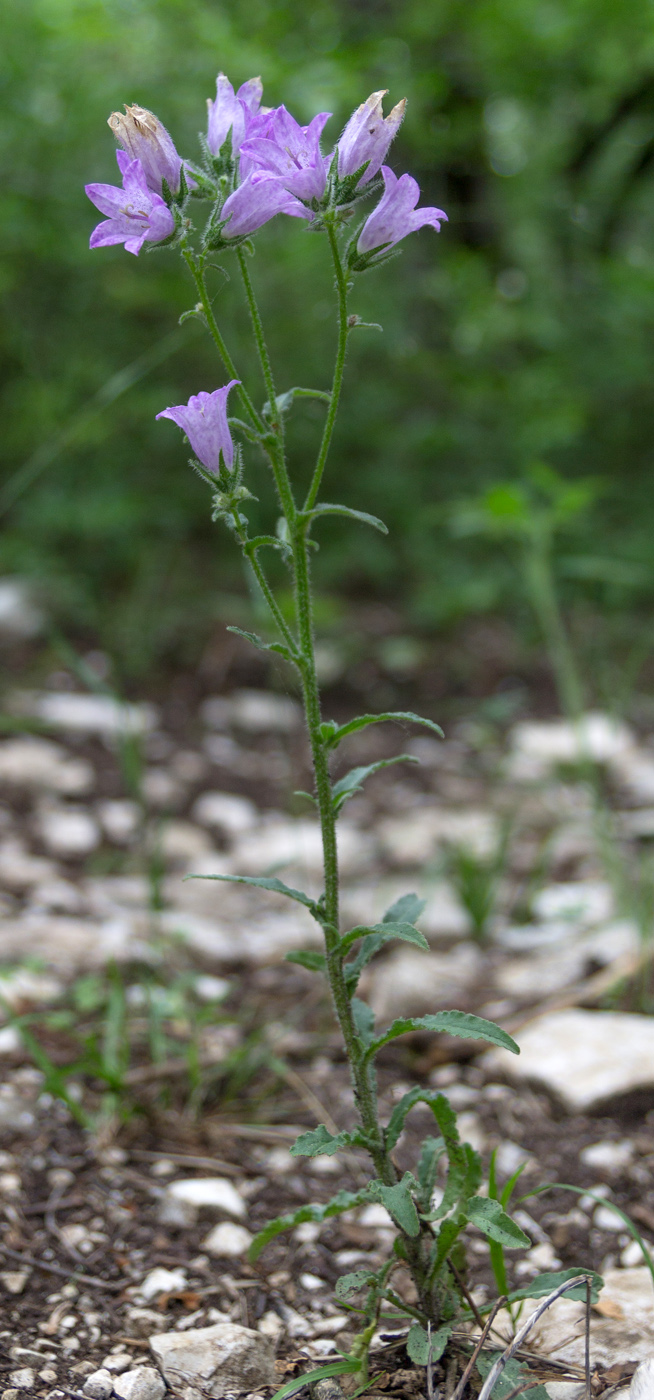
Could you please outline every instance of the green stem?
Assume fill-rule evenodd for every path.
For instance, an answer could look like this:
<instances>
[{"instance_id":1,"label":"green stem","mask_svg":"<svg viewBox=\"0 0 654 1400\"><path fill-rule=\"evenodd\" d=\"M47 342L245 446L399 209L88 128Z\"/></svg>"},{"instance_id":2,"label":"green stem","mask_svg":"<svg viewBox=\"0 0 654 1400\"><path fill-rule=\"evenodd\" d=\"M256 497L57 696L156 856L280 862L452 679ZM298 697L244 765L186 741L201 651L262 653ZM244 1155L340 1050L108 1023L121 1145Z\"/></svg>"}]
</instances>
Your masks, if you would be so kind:
<instances>
[{"instance_id":1,"label":"green stem","mask_svg":"<svg viewBox=\"0 0 654 1400\"><path fill-rule=\"evenodd\" d=\"M195 283L209 331L217 348L225 368L232 379L239 379L236 368L216 321L206 285L204 269L199 267L190 248L183 248L182 253ZM255 408L245 387L239 382L238 394L241 402L258 432L265 432L266 426Z\"/></svg>"},{"instance_id":2,"label":"green stem","mask_svg":"<svg viewBox=\"0 0 654 1400\"><path fill-rule=\"evenodd\" d=\"M279 631L290 650L293 659L297 662L299 658L296 641L282 614L257 556L256 549L252 548L237 520L237 513L233 512L243 552L249 561L263 595Z\"/></svg>"},{"instance_id":3,"label":"green stem","mask_svg":"<svg viewBox=\"0 0 654 1400\"><path fill-rule=\"evenodd\" d=\"M335 366L330 401L319 452L310 487L305 501L304 510L311 509L317 498L329 450L338 408L344 372L349 328L348 323L347 300L348 291L347 280L340 256L336 234L332 224L328 224L327 229L334 265L339 307L339 331Z\"/></svg>"},{"instance_id":4,"label":"green stem","mask_svg":"<svg viewBox=\"0 0 654 1400\"><path fill-rule=\"evenodd\" d=\"M284 431L282 414L275 418L276 394L274 378L262 322L247 265L247 257L242 248L238 248L237 253L255 337L261 368L270 406L271 420L270 426L278 444L274 449L271 444L268 451L281 504L290 528L292 529L296 514L296 508L288 473L284 452Z\"/></svg>"}]
</instances>

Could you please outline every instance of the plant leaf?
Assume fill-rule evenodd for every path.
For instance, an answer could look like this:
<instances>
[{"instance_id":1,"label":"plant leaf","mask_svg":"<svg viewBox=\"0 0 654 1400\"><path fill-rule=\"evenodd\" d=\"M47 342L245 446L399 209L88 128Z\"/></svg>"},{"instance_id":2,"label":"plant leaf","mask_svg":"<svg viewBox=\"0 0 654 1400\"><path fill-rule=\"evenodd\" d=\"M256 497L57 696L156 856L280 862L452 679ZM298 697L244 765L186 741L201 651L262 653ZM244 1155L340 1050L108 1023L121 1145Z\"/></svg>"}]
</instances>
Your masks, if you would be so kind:
<instances>
[{"instance_id":1,"label":"plant leaf","mask_svg":"<svg viewBox=\"0 0 654 1400\"><path fill-rule=\"evenodd\" d=\"M251 1263L255 1262L264 1247L279 1234L302 1223L310 1221L320 1223L326 1219L340 1214L363 1203L369 1199L367 1187L356 1193L340 1190L326 1205L307 1204L298 1208L293 1212L277 1217L268 1223L253 1239L248 1254Z\"/></svg>"},{"instance_id":2,"label":"plant leaf","mask_svg":"<svg viewBox=\"0 0 654 1400\"><path fill-rule=\"evenodd\" d=\"M325 968L325 958L323 954L313 950L297 950L285 954L284 958L287 962L302 966L311 971L323 972Z\"/></svg>"},{"instance_id":3,"label":"plant leaf","mask_svg":"<svg viewBox=\"0 0 654 1400\"><path fill-rule=\"evenodd\" d=\"M415 928L412 923L404 922L393 922L384 920L382 923L370 926L358 926L343 935L340 945L341 951L346 952L357 941L371 935L376 935L380 940L378 946L392 939L399 939L413 944L428 951L429 945L424 935Z\"/></svg>"},{"instance_id":4,"label":"plant leaf","mask_svg":"<svg viewBox=\"0 0 654 1400\"><path fill-rule=\"evenodd\" d=\"M531 1242L529 1238L503 1209L499 1201L487 1197L473 1196L463 1206L469 1221L479 1229L489 1238L508 1248L530 1247Z\"/></svg>"},{"instance_id":5,"label":"plant leaf","mask_svg":"<svg viewBox=\"0 0 654 1400\"><path fill-rule=\"evenodd\" d=\"M528 1381L533 1378L533 1374L525 1369L514 1357L509 1360L498 1377L491 1393L495 1400L502 1400L517 1389L522 1380L527 1385ZM480 1374L484 1380L497 1358L502 1354L498 1351L486 1353L480 1353L475 1363ZM525 1391L525 1400L547 1400L549 1392L544 1385L538 1385ZM515 1400L521 1400L521 1396L517 1396Z\"/></svg>"},{"instance_id":6,"label":"plant leaf","mask_svg":"<svg viewBox=\"0 0 654 1400\"><path fill-rule=\"evenodd\" d=\"M356 767L346 774L333 785L332 793L334 809L338 813L346 800L362 789L363 783L369 776L382 769L400 762L418 763L417 759L407 754L388 759L380 760L369 765Z\"/></svg>"},{"instance_id":7,"label":"plant leaf","mask_svg":"<svg viewBox=\"0 0 654 1400\"><path fill-rule=\"evenodd\" d=\"M419 1192L418 1203L421 1211L429 1211L436 1182L438 1164L446 1149L444 1138L424 1138L421 1148L417 1169Z\"/></svg>"},{"instance_id":8,"label":"plant leaf","mask_svg":"<svg viewBox=\"0 0 654 1400\"><path fill-rule=\"evenodd\" d=\"M396 1145L404 1126L405 1119L414 1105L420 1102L427 1104L435 1112L442 1105L445 1128L440 1128L447 1143L449 1137L448 1149L450 1144L459 1144L455 1114L445 1096L436 1090L430 1090L417 1086L403 1095L392 1111L385 1133L386 1150L391 1151Z\"/></svg>"},{"instance_id":9,"label":"plant leaf","mask_svg":"<svg viewBox=\"0 0 654 1400\"><path fill-rule=\"evenodd\" d=\"M515 1041L501 1028L489 1021L469 1013L452 1010L415 1018L398 1019L388 1028L386 1032L369 1046L366 1056L376 1055L385 1044L401 1035L418 1030L422 1030L437 1033L447 1033L453 1036L485 1040L518 1054L520 1050Z\"/></svg>"},{"instance_id":10,"label":"plant leaf","mask_svg":"<svg viewBox=\"0 0 654 1400\"><path fill-rule=\"evenodd\" d=\"M344 516L369 525L384 534L388 534L388 528L380 519L371 514L342 505L324 503L316 506L310 511L305 513L305 518L310 520L322 515L333 514Z\"/></svg>"},{"instance_id":11,"label":"plant leaf","mask_svg":"<svg viewBox=\"0 0 654 1400\"><path fill-rule=\"evenodd\" d=\"M279 654L292 663L293 658L289 649L281 643L266 643L256 634L245 630L235 625L229 625L226 630L239 636L247 640L251 643L258 649L264 651L271 651Z\"/></svg>"},{"instance_id":12,"label":"plant leaf","mask_svg":"<svg viewBox=\"0 0 654 1400\"><path fill-rule=\"evenodd\" d=\"M419 898L414 892L402 896L390 906L383 916L382 923L406 922L414 924L426 906L426 900Z\"/></svg>"},{"instance_id":13,"label":"plant leaf","mask_svg":"<svg viewBox=\"0 0 654 1400\"><path fill-rule=\"evenodd\" d=\"M334 1136L322 1123L318 1128L314 1129L300 1135L290 1149L291 1155L313 1157L319 1155L326 1155L331 1156L341 1148L351 1146L365 1146L365 1140L361 1131L343 1132Z\"/></svg>"},{"instance_id":14,"label":"plant leaf","mask_svg":"<svg viewBox=\"0 0 654 1400\"><path fill-rule=\"evenodd\" d=\"M334 1376L358 1371L361 1367L361 1358L343 1358L329 1363L302 1374L288 1382L273 1394L272 1400L286 1400L298 1391L323 1379L327 1379Z\"/></svg>"},{"instance_id":15,"label":"plant leaf","mask_svg":"<svg viewBox=\"0 0 654 1400\"><path fill-rule=\"evenodd\" d=\"M407 1184L406 1178L390 1187L378 1181L371 1182L368 1188L370 1198L381 1203L387 1210L397 1224L405 1233L414 1238L420 1233L420 1223L416 1206Z\"/></svg>"},{"instance_id":16,"label":"plant leaf","mask_svg":"<svg viewBox=\"0 0 654 1400\"><path fill-rule=\"evenodd\" d=\"M508 1302L519 1301L526 1298L535 1298L546 1296L557 1288L568 1279L576 1276L582 1270L570 1268L565 1270L545 1273L530 1281L527 1287L511 1292L508 1296ZM604 1282L601 1275L589 1269L583 1271L587 1273L591 1279L591 1302L596 1302ZM569 1300L586 1302L586 1289L584 1283L577 1288L572 1289L564 1296Z\"/></svg>"},{"instance_id":17,"label":"plant leaf","mask_svg":"<svg viewBox=\"0 0 654 1400\"><path fill-rule=\"evenodd\" d=\"M316 390L296 386L281 394L276 396L275 403L277 412L284 414L289 412L296 398L308 398L320 400L329 403L332 399L329 391ZM270 402L268 399L262 407L262 416L271 419Z\"/></svg>"},{"instance_id":18,"label":"plant leaf","mask_svg":"<svg viewBox=\"0 0 654 1400\"><path fill-rule=\"evenodd\" d=\"M438 1361L443 1353L453 1329L452 1324L446 1324L429 1334L427 1330L419 1324L415 1323L411 1327L407 1337L406 1346L409 1357L417 1365L426 1366L431 1361Z\"/></svg>"},{"instance_id":19,"label":"plant leaf","mask_svg":"<svg viewBox=\"0 0 654 1400\"><path fill-rule=\"evenodd\" d=\"M337 1281L335 1287L335 1293L337 1297L343 1298L377 1280L377 1275L369 1270L361 1269L349 1273L340 1277Z\"/></svg>"},{"instance_id":20,"label":"plant leaf","mask_svg":"<svg viewBox=\"0 0 654 1400\"><path fill-rule=\"evenodd\" d=\"M303 905L309 909L318 922L322 922L317 903L304 893L286 885L276 877L253 877L217 874L204 875L200 874L187 874L183 879L201 879L243 884L265 889L281 894Z\"/></svg>"},{"instance_id":21,"label":"plant leaf","mask_svg":"<svg viewBox=\"0 0 654 1400\"><path fill-rule=\"evenodd\" d=\"M357 997L351 997L351 1004L354 1022L359 1038L366 1047L370 1045L374 1032L374 1023L375 1019L373 1010L368 1004Z\"/></svg>"},{"instance_id":22,"label":"plant leaf","mask_svg":"<svg viewBox=\"0 0 654 1400\"><path fill-rule=\"evenodd\" d=\"M324 742L328 743L330 747L335 748L347 736L371 725L383 722L410 723L418 724L430 729L440 737L444 737L443 731L438 724L413 712L384 712L379 714L367 714L356 718L340 726L336 726L335 721L330 721L323 725L323 730L327 731L327 724L332 726L329 731L321 734Z\"/></svg>"}]
</instances>

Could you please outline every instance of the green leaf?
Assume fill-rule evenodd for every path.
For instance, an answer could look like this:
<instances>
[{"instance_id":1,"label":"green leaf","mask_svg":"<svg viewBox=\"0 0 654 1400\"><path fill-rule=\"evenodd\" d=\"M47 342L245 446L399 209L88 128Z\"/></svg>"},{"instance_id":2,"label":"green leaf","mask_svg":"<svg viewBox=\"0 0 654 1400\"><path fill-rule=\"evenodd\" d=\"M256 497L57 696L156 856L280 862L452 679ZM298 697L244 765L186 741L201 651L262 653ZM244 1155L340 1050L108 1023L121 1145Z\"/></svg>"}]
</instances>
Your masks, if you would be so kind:
<instances>
[{"instance_id":1,"label":"green leaf","mask_svg":"<svg viewBox=\"0 0 654 1400\"><path fill-rule=\"evenodd\" d=\"M384 920L382 923L370 926L358 926L344 934L341 940L340 947L342 952L348 951L355 942L370 935L376 935L379 940L378 946L392 939L399 939L413 944L429 952L429 945L424 935L417 930L410 922L392 922Z\"/></svg>"},{"instance_id":2,"label":"green leaf","mask_svg":"<svg viewBox=\"0 0 654 1400\"><path fill-rule=\"evenodd\" d=\"M391 1186L387 1186L377 1180L369 1184L368 1191L371 1199L380 1202L387 1210L397 1224L405 1233L414 1238L419 1234L420 1224L417 1209L406 1180L407 1173L403 1180Z\"/></svg>"},{"instance_id":3,"label":"green leaf","mask_svg":"<svg viewBox=\"0 0 654 1400\"><path fill-rule=\"evenodd\" d=\"M511 1358L506 1364L493 1387L492 1396L497 1400L502 1400L512 1392L516 1390L523 1380L526 1384L533 1378L533 1374L524 1368L515 1358ZM502 1353L497 1352L480 1353L475 1364L480 1374L484 1380L494 1363ZM523 1392L526 1400L548 1400L548 1392L544 1385L538 1385ZM519 1395L515 1400L520 1400Z\"/></svg>"},{"instance_id":4,"label":"green leaf","mask_svg":"<svg viewBox=\"0 0 654 1400\"><path fill-rule=\"evenodd\" d=\"M565 1270L544 1273L531 1280L528 1286L508 1294L508 1302L520 1301L527 1298L536 1298L547 1296L567 1280L576 1276L583 1272L587 1273L591 1279L591 1302L596 1302L604 1282L602 1276L592 1270L582 1270L578 1268L570 1268ZM578 1288L572 1289L564 1295L566 1299L576 1301L586 1301L586 1284L581 1284Z\"/></svg>"},{"instance_id":5,"label":"green leaf","mask_svg":"<svg viewBox=\"0 0 654 1400\"><path fill-rule=\"evenodd\" d=\"M351 1004L354 1022L359 1038L366 1047L370 1045L374 1032L374 1024L375 1020L374 1013L370 1006L357 997L351 997Z\"/></svg>"},{"instance_id":6,"label":"green leaf","mask_svg":"<svg viewBox=\"0 0 654 1400\"><path fill-rule=\"evenodd\" d=\"M444 1138L429 1138L423 1139L417 1169L417 1175L419 1187L419 1193L418 1204L421 1211L429 1211L436 1182L438 1165L446 1149Z\"/></svg>"},{"instance_id":7,"label":"green leaf","mask_svg":"<svg viewBox=\"0 0 654 1400\"><path fill-rule=\"evenodd\" d=\"M322 1123L318 1128L301 1134L290 1149L291 1155L312 1157L320 1155L326 1155L331 1156L343 1147L365 1145L365 1140L361 1131L343 1132L334 1136Z\"/></svg>"},{"instance_id":8,"label":"green leaf","mask_svg":"<svg viewBox=\"0 0 654 1400\"><path fill-rule=\"evenodd\" d=\"M437 1091L416 1087L404 1094L393 1110L385 1134L386 1149L390 1152L395 1147L403 1129L406 1117L412 1108L419 1102L427 1104L437 1117L441 1109L446 1131L441 1130L446 1141L449 1137L449 1145L458 1144L459 1140L456 1128L456 1117L446 1097Z\"/></svg>"},{"instance_id":9,"label":"green leaf","mask_svg":"<svg viewBox=\"0 0 654 1400\"><path fill-rule=\"evenodd\" d=\"M361 1358L343 1358L313 1369L300 1375L287 1383L274 1393L272 1400L286 1400L300 1390L312 1385L320 1380L343 1374L358 1372L361 1368Z\"/></svg>"},{"instance_id":10,"label":"green leaf","mask_svg":"<svg viewBox=\"0 0 654 1400\"><path fill-rule=\"evenodd\" d=\"M310 520L327 514L334 514L347 517L357 521L371 526L384 534L388 534L388 528L380 519L366 512L356 510L343 505L323 503L314 507L310 512L306 512L305 518Z\"/></svg>"},{"instance_id":11,"label":"green leaf","mask_svg":"<svg viewBox=\"0 0 654 1400\"><path fill-rule=\"evenodd\" d=\"M426 901L420 898L413 892L400 897L383 915L382 923L406 922L414 924L426 906Z\"/></svg>"},{"instance_id":12,"label":"green leaf","mask_svg":"<svg viewBox=\"0 0 654 1400\"><path fill-rule=\"evenodd\" d=\"M488 1238L508 1248L529 1248L531 1243L529 1238L503 1209L499 1201L487 1197L473 1196L466 1203L464 1207L468 1220L484 1233Z\"/></svg>"},{"instance_id":13,"label":"green leaf","mask_svg":"<svg viewBox=\"0 0 654 1400\"><path fill-rule=\"evenodd\" d=\"M381 1048L390 1041L402 1035L416 1030L437 1033L445 1033L462 1038L469 1038L485 1040L518 1054L520 1050L515 1041L501 1028L489 1021L469 1013L452 1010L415 1018L397 1019L380 1038L372 1042L367 1051L367 1057L376 1055Z\"/></svg>"},{"instance_id":14,"label":"green leaf","mask_svg":"<svg viewBox=\"0 0 654 1400\"><path fill-rule=\"evenodd\" d=\"M335 1293L338 1298L346 1298L353 1292L358 1291L372 1282L377 1282L377 1274L369 1270L361 1269L349 1273L340 1277L337 1281L335 1287Z\"/></svg>"},{"instance_id":15,"label":"green leaf","mask_svg":"<svg viewBox=\"0 0 654 1400\"><path fill-rule=\"evenodd\" d=\"M432 1286L464 1226L465 1219L461 1216L457 1218L450 1218L443 1221L433 1245L430 1256L430 1264L428 1276L428 1286Z\"/></svg>"},{"instance_id":16,"label":"green leaf","mask_svg":"<svg viewBox=\"0 0 654 1400\"><path fill-rule=\"evenodd\" d=\"M324 955L316 951L310 950L297 950L285 954L284 958L287 962L302 966L311 971L324 972L325 968L325 959Z\"/></svg>"},{"instance_id":17,"label":"green leaf","mask_svg":"<svg viewBox=\"0 0 654 1400\"><path fill-rule=\"evenodd\" d=\"M356 929L343 936L354 943L354 934L363 941L355 958L344 966L346 985L350 994L355 990L362 970L376 954L383 944L393 938L399 938L428 950L429 946L423 935L410 924L394 925L383 923L372 927L369 931L362 929ZM400 927L411 932L396 932Z\"/></svg>"},{"instance_id":18,"label":"green leaf","mask_svg":"<svg viewBox=\"0 0 654 1400\"><path fill-rule=\"evenodd\" d=\"M452 1324L447 1324L431 1332L431 1337L427 1330L419 1324L414 1323L409 1331L406 1343L407 1352L411 1360L418 1365L425 1366L440 1359L444 1351L453 1329Z\"/></svg>"},{"instance_id":19,"label":"green leaf","mask_svg":"<svg viewBox=\"0 0 654 1400\"><path fill-rule=\"evenodd\" d=\"M369 1199L367 1187L356 1193L341 1190L325 1205L309 1204L299 1207L293 1212L277 1217L271 1221L254 1237L248 1253L250 1262L254 1263L265 1246L274 1238L281 1233L309 1221L319 1223L330 1217L338 1215L361 1204Z\"/></svg>"},{"instance_id":20,"label":"green leaf","mask_svg":"<svg viewBox=\"0 0 654 1400\"><path fill-rule=\"evenodd\" d=\"M281 894L303 905L309 909L318 922L322 922L317 903L304 893L286 885L276 877L253 877L217 874L206 875L196 874L187 874L183 879L201 879L243 884L268 890Z\"/></svg>"},{"instance_id":21,"label":"green leaf","mask_svg":"<svg viewBox=\"0 0 654 1400\"><path fill-rule=\"evenodd\" d=\"M321 736L324 742L334 749L344 738L368 726L382 722L415 723L430 729L440 737L444 737L442 729L434 722L412 712L385 712L378 714L367 714L356 718L340 726L333 721L326 722L322 727ZM331 726L327 733L327 725Z\"/></svg>"},{"instance_id":22,"label":"green leaf","mask_svg":"<svg viewBox=\"0 0 654 1400\"><path fill-rule=\"evenodd\" d=\"M334 810L338 813L346 800L362 789L364 782L369 776L382 769L401 762L418 763L417 759L410 755L405 754L389 759L380 760L370 765L360 766L353 769L333 785L332 793Z\"/></svg>"},{"instance_id":23,"label":"green leaf","mask_svg":"<svg viewBox=\"0 0 654 1400\"><path fill-rule=\"evenodd\" d=\"M331 400L331 393L327 391L316 390L296 386L285 392L276 396L275 403L277 412L283 414L289 413L296 398L309 398L323 401L329 404ZM270 403L268 399L262 407L262 414L267 420L271 418Z\"/></svg>"},{"instance_id":24,"label":"green leaf","mask_svg":"<svg viewBox=\"0 0 654 1400\"><path fill-rule=\"evenodd\" d=\"M293 658L289 649L281 643L266 643L256 634L245 630L235 625L229 625L226 630L239 636L249 641L259 650L274 652L281 655L291 663Z\"/></svg>"}]
</instances>

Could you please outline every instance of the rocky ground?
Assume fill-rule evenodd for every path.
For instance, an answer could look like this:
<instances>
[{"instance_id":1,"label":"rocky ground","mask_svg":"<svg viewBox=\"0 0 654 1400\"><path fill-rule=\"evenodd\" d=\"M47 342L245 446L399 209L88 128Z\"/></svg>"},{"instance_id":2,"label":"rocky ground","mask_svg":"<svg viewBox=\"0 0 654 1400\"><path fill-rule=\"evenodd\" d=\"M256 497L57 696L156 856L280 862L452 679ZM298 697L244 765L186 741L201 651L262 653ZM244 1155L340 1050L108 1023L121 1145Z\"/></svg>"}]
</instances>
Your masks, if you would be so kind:
<instances>
[{"instance_id":1,"label":"rocky ground","mask_svg":"<svg viewBox=\"0 0 654 1400\"><path fill-rule=\"evenodd\" d=\"M338 1275L382 1257L392 1236L384 1209L372 1204L321 1226L309 1221L270 1244L254 1268L245 1259L252 1235L272 1216L363 1183L363 1164L356 1154L295 1160L288 1148L299 1128L352 1122L352 1093L325 994L315 975L282 960L287 951L317 946L315 927L302 908L268 892L182 877L188 873L281 873L287 882L318 894L321 844L308 801L294 794L310 784L299 708L289 696L253 688L184 693L124 710L62 670L29 688L8 688L0 753L0 1016L0 1399L119 1396L126 1400L272 1394L275 1387L346 1345L351 1316L332 1301ZM379 1061L385 1107L418 1081L443 1087L458 1113L460 1133L488 1158L494 1148L501 1181L524 1163L515 1215L533 1246L506 1254L516 1286L558 1266L599 1269L607 1280L591 1323L595 1394L629 1378L635 1363L654 1352L653 1281L619 1208L654 1249L654 1032L647 943L654 905L647 853L654 834L654 737L599 715L587 717L582 738L561 721L523 719L509 727L458 721L441 741L417 729L374 728L348 741L345 768L405 752L420 763L387 768L347 805L340 830L344 925L374 920L400 895L414 889L427 903L419 924L431 944L429 955L403 946L376 960L363 987L380 1021L450 1006L482 1013L512 1030L522 1047L521 1059L466 1043L416 1037L395 1043ZM553 1400L577 1394L583 1365L583 1305L561 1301L529 1340ZM375 1352L373 1394L412 1397L425 1394L425 1372L409 1363L400 1337L381 1332ZM479 1306L495 1294L486 1239L470 1231L468 1289ZM425 1120L417 1109L399 1146L399 1161L409 1167ZM394 1285L410 1299L410 1282L399 1272Z\"/></svg>"}]
</instances>

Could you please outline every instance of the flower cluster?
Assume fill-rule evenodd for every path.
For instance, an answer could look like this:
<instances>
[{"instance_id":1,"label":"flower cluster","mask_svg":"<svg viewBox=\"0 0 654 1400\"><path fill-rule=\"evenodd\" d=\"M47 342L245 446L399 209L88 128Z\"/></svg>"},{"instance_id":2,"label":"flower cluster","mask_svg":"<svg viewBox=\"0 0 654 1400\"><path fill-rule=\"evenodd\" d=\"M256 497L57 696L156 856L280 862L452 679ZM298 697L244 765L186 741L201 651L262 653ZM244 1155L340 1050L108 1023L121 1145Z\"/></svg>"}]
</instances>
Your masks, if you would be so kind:
<instances>
[{"instance_id":1,"label":"flower cluster","mask_svg":"<svg viewBox=\"0 0 654 1400\"><path fill-rule=\"evenodd\" d=\"M380 171L385 184L380 202L349 243L348 260L351 271L359 271L383 259L403 237L427 224L438 230L446 215L436 208L416 209L420 189L409 174L397 178L384 161L404 116L404 99L383 116L383 91L375 92L352 114L331 154L322 154L321 137L331 113L321 112L306 126L300 125L284 106L263 108L261 79L251 78L236 91L223 73L218 74L215 100L209 100L204 165L196 167L180 157L171 137L156 116L136 104L110 116L109 124L121 148L116 151L123 187L95 184L85 187L90 200L108 217L91 234L91 247L123 241L127 250L137 254L145 242L158 244L183 235L192 226L184 214L189 196L211 199L213 207L204 235L203 248L236 246L280 213L304 219L315 228L346 222L358 200L381 190Z\"/></svg>"}]
</instances>

